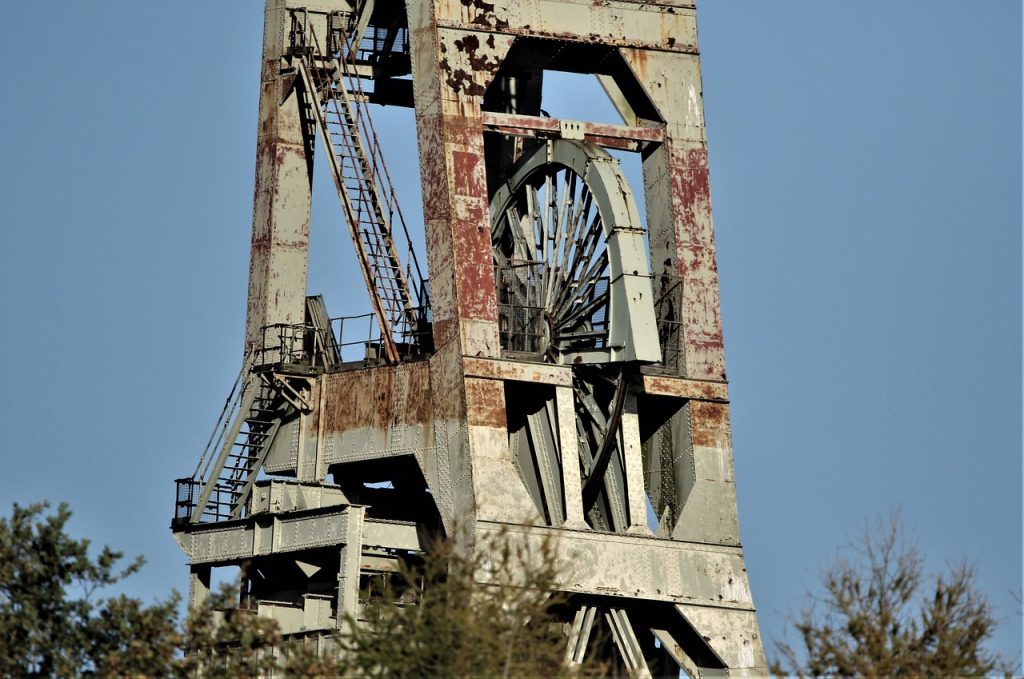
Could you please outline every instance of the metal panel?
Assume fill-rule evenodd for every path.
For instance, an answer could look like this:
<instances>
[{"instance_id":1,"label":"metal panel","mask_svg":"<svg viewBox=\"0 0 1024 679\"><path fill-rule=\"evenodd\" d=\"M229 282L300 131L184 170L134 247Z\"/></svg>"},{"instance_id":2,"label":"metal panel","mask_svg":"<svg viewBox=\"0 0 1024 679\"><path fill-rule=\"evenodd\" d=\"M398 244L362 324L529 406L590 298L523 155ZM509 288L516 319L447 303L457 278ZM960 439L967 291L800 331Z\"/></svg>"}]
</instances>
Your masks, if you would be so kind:
<instances>
[{"instance_id":1,"label":"metal panel","mask_svg":"<svg viewBox=\"0 0 1024 679\"><path fill-rule=\"evenodd\" d=\"M363 524L362 533L363 545L369 547L381 547L392 549L415 551L422 549L417 530L416 524L408 522L389 521L377 519L367 518Z\"/></svg>"},{"instance_id":2,"label":"metal panel","mask_svg":"<svg viewBox=\"0 0 1024 679\"><path fill-rule=\"evenodd\" d=\"M464 372L468 376L506 380L541 383L562 386L572 386L572 372L568 366L564 366L472 357L464 357Z\"/></svg>"},{"instance_id":3,"label":"metal panel","mask_svg":"<svg viewBox=\"0 0 1024 679\"><path fill-rule=\"evenodd\" d=\"M351 509L347 507L338 511L300 516L274 516L263 519L252 519L195 530L191 533L190 564L225 564L257 556L298 551L346 543L348 536L348 513Z\"/></svg>"},{"instance_id":4,"label":"metal panel","mask_svg":"<svg viewBox=\"0 0 1024 679\"><path fill-rule=\"evenodd\" d=\"M559 445L562 461L562 478L565 503L565 521L562 527L580 530L587 528L584 516L582 502L582 487L578 462L579 455L573 392L570 386L556 388L556 399Z\"/></svg>"},{"instance_id":5,"label":"metal panel","mask_svg":"<svg viewBox=\"0 0 1024 679\"><path fill-rule=\"evenodd\" d=\"M253 555L255 530L252 525L234 526L192 532L189 551L190 559L189 563L193 565L207 563L228 562L247 557Z\"/></svg>"},{"instance_id":6,"label":"metal panel","mask_svg":"<svg viewBox=\"0 0 1024 679\"><path fill-rule=\"evenodd\" d=\"M599 594L605 596L708 606L718 609L754 610L741 549L630 535L536 528L502 528L498 523L477 523L478 539L485 543L504 530L509 539L529 545L531 553L542 554L541 543L547 536L555 545L565 576L561 587L570 592Z\"/></svg>"},{"instance_id":7,"label":"metal panel","mask_svg":"<svg viewBox=\"0 0 1024 679\"><path fill-rule=\"evenodd\" d=\"M691 399L721 402L728 402L728 385L724 382L718 382L688 379L674 376L650 375L643 375L641 385L644 392L651 395L668 396L684 399Z\"/></svg>"},{"instance_id":8,"label":"metal panel","mask_svg":"<svg viewBox=\"0 0 1024 679\"><path fill-rule=\"evenodd\" d=\"M610 45L633 46L690 53L696 53L696 24L692 4L682 5L636 3L620 0L612 0L596 5L586 0L498 0L494 3L476 3L464 5L458 0L441 0L438 4L438 25L480 30L493 30L501 33L584 40Z\"/></svg>"}]
</instances>

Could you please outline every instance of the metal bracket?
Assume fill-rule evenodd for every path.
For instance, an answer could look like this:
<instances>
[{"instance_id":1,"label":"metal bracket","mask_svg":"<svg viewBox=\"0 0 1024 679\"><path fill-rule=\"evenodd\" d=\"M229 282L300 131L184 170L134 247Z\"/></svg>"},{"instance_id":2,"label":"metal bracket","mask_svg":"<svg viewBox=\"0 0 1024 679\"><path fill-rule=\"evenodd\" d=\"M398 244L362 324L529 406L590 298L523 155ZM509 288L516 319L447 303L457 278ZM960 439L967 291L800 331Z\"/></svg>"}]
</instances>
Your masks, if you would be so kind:
<instances>
[{"instance_id":1,"label":"metal bracket","mask_svg":"<svg viewBox=\"0 0 1024 679\"><path fill-rule=\"evenodd\" d=\"M559 120L559 126L562 139L584 140L584 126L582 122L571 120Z\"/></svg>"},{"instance_id":2,"label":"metal bracket","mask_svg":"<svg viewBox=\"0 0 1024 679\"><path fill-rule=\"evenodd\" d=\"M307 387L312 388L313 384L311 379L303 377L291 376L285 376L273 372L269 378L266 374L261 374L261 377L267 385L277 389L284 398L294 407L301 412L305 414L312 412L313 407L301 394L301 393L289 384L289 380L300 380L306 383Z\"/></svg>"}]
</instances>

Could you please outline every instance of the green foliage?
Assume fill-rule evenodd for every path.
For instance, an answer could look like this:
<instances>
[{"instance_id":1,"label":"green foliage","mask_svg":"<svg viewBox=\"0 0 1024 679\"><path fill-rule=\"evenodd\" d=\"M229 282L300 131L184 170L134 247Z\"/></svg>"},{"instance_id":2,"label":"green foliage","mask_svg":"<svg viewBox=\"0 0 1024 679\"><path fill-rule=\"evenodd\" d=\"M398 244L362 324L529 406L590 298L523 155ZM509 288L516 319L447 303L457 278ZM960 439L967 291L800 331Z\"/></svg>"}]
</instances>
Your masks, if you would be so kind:
<instances>
[{"instance_id":1,"label":"green foliage","mask_svg":"<svg viewBox=\"0 0 1024 679\"><path fill-rule=\"evenodd\" d=\"M793 623L803 645L802 654L787 643L776 643L780 658L772 665L772 673L802 676L856 676L877 677L984 676L999 672L1011 673L1012 669L1000 656L985 649L984 644L993 635L997 624L990 605L976 589L976 570L965 562L951 566L947 572L925 578L921 554L905 539L898 515L885 522L878 520L874 530L866 532L857 544L849 546L855 558L840 557L823 575L824 596L812 597Z\"/></svg>"},{"instance_id":2,"label":"green foliage","mask_svg":"<svg viewBox=\"0 0 1024 679\"><path fill-rule=\"evenodd\" d=\"M31 675L71 677L87 672L164 675L176 648L176 599L148 606L124 597L105 600L95 598L97 591L114 584L138 570L143 562L141 556L120 570L117 565L123 555L106 547L93 559L89 554L89 540L72 540L63 530L71 514L64 503L52 515L42 516L49 505L43 503L22 507L15 503L10 520L0 517L0 676L17 677ZM160 642L151 644L143 635Z\"/></svg>"},{"instance_id":3,"label":"green foliage","mask_svg":"<svg viewBox=\"0 0 1024 679\"><path fill-rule=\"evenodd\" d=\"M236 594L226 587L211 597L203 614L189 616L186 626L184 656L177 664L176 671L184 676L241 677L268 676L278 663L272 652L272 647L280 645L282 638L275 620L257 617L254 611L236 608Z\"/></svg>"},{"instance_id":4,"label":"green foliage","mask_svg":"<svg viewBox=\"0 0 1024 679\"><path fill-rule=\"evenodd\" d=\"M122 595L105 601L91 621L88 654L96 674L107 677L118 676L165 676L175 674L175 662L180 653L183 637L178 626L177 613L180 597L173 593L167 600L148 606L136 599Z\"/></svg>"}]
</instances>

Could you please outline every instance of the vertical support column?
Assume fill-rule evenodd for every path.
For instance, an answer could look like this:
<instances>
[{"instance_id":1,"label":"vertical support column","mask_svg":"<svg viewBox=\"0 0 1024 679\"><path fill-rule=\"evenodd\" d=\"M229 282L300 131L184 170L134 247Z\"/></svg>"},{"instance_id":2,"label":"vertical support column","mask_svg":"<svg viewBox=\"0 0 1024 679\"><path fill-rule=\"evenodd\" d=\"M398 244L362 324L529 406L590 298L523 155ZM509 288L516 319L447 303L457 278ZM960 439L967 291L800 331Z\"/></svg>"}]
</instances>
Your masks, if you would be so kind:
<instances>
[{"instance_id":1,"label":"vertical support column","mask_svg":"<svg viewBox=\"0 0 1024 679\"><path fill-rule=\"evenodd\" d=\"M713 227L699 56L651 50L626 49L620 51L666 123L665 142L645 158L644 173L653 275L675 276L682 287L678 317L681 324L677 348L682 358L678 373L692 378L721 381L726 379L714 232ZM671 533L672 539L738 546L739 537L728 404L691 401L674 416L668 429L678 466L673 472L679 517ZM724 665L733 676L764 676L767 666L753 610L733 610L681 605L677 607L693 629L699 630L717 657L716 668ZM744 572L729 579L728 586L749 588ZM691 661L680 666L696 665Z\"/></svg>"},{"instance_id":2,"label":"vertical support column","mask_svg":"<svg viewBox=\"0 0 1024 679\"><path fill-rule=\"evenodd\" d=\"M647 524L644 478L636 393L627 393L621 417L622 450L624 457L624 466L629 518L629 526L626 532L649 535L650 531Z\"/></svg>"},{"instance_id":3,"label":"vertical support column","mask_svg":"<svg viewBox=\"0 0 1024 679\"><path fill-rule=\"evenodd\" d=\"M695 55L625 48L621 53L666 122L665 142L650 153L643 163L653 273L656 279L663 274L677 278L682 289L678 314L681 325L677 347L682 360L678 371L689 378L722 381L726 379L714 232L712 217L699 57ZM676 502L680 515L672 531L673 538L731 545L739 545L731 437L728 427L728 405L706 407L702 404L683 408L674 417L671 426L672 445L685 469L692 470L692 483L676 474Z\"/></svg>"},{"instance_id":4,"label":"vertical support column","mask_svg":"<svg viewBox=\"0 0 1024 679\"><path fill-rule=\"evenodd\" d=\"M297 324L303 322L306 287L312 164L311 150L304 132L300 95L293 86L294 78L281 74L282 56L286 53L289 16L284 0L266 0L259 108L251 252L246 329L246 349L262 348L262 327L276 323Z\"/></svg>"},{"instance_id":5,"label":"vertical support column","mask_svg":"<svg viewBox=\"0 0 1024 679\"><path fill-rule=\"evenodd\" d=\"M318 456L319 436L321 413L321 387L322 379L308 378L301 383L300 395L311 406L311 410L301 413L299 420L296 424L296 438L295 445L297 454L296 479L300 481L320 481L324 478L319 476L320 468Z\"/></svg>"},{"instance_id":6,"label":"vertical support column","mask_svg":"<svg viewBox=\"0 0 1024 679\"><path fill-rule=\"evenodd\" d=\"M354 618L357 612L359 585L360 562L362 543L362 536L365 508L351 506L346 510L347 523L345 543L340 549L339 563L336 625L339 629L344 626L346 617Z\"/></svg>"},{"instance_id":7,"label":"vertical support column","mask_svg":"<svg viewBox=\"0 0 1024 679\"><path fill-rule=\"evenodd\" d=\"M439 15L448 11L457 12L450 21L462 21L462 6L428 0L407 3L411 39L410 43L428 259L430 271L435 344L439 349L452 341L459 342L464 356L499 356L496 297L485 169L481 101L513 38L509 36L438 27Z\"/></svg>"},{"instance_id":8,"label":"vertical support column","mask_svg":"<svg viewBox=\"0 0 1024 679\"><path fill-rule=\"evenodd\" d=\"M587 529L582 503L582 486L579 465L579 456L573 388L565 386L555 388L559 441L561 456L562 479L565 508L565 519L564 528Z\"/></svg>"},{"instance_id":9,"label":"vertical support column","mask_svg":"<svg viewBox=\"0 0 1024 679\"><path fill-rule=\"evenodd\" d=\"M682 287L681 330L678 347L682 357L681 374L694 379L725 380L725 370L714 233L711 210L707 156L699 59L697 55L624 48L622 53L666 121L666 140L644 160L644 174L653 276L677 276Z\"/></svg>"},{"instance_id":10,"label":"vertical support column","mask_svg":"<svg viewBox=\"0 0 1024 679\"><path fill-rule=\"evenodd\" d=\"M190 614L206 605L210 595L211 576L212 568L207 565L190 566L188 597L188 610Z\"/></svg>"},{"instance_id":11,"label":"vertical support column","mask_svg":"<svg viewBox=\"0 0 1024 679\"><path fill-rule=\"evenodd\" d=\"M432 360L432 382L445 386L445 397L434 411L452 433L449 443L455 516L469 530L476 519L525 521L533 511L528 499L509 494L508 474L515 474L508 451L504 395L501 385L465 377L462 356L498 357L500 352L481 114L482 97L513 40L511 36L438 26L439 22L461 23L466 6L431 0L407 2L428 264L430 273L435 355Z\"/></svg>"},{"instance_id":12,"label":"vertical support column","mask_svg":"<svg viewBox=\"0 0 1024 679\"><path fill-rule=\"evenodd\" d=\"M316 379L316 403L314 413L316 433L314 443L313 441L315 460L315 480L322 482L327 479L328 466L325 456L326 418L324 414L324 410L327 400L327 380L323 375Z\"/></svg>"}]
</instances>

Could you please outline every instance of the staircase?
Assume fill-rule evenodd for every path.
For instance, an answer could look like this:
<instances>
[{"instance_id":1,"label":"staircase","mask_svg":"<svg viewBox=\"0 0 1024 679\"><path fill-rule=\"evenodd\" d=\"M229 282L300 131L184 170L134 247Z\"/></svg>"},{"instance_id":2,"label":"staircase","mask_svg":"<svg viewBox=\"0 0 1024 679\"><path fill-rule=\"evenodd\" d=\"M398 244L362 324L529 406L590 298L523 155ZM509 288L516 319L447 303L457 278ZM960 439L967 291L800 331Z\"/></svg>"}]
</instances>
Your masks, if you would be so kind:
<instances>
[{"instance_id":1,"label":"staircase","mask_svg":"<svg viewBox=\"0 0 1024 679\"><path fill-rule=\"evenodd\" d=\"M323 55L311 25L301 34L305 43L294 50L298 69L305 90L316 102L311 108L327 152L328 160L372 304L381 332L384 356L389 363L399 362L402 351L395 337L411 345L425 315L426 299L424 283L398 203L378 145L372 123L359 104L366 96L346 57L350 50L347 41L336 54ZM409 245L404 267L395 244L396 227ZM410 286L409 279L415 282L415 289Z\"/></svg>"},{"instance_id":2,"label":"staircase","mask_svg":"<svg viewBox=\"0 0 1024 679\"><path fill-rule=\"evenodd\" d=\"M208 452L219 447L220 451L216 459L212 459L200 475L198 471L193 477L200 490L199 497L191 514L190 523L203 523L242 518L253 486L270 446L281 424L282 413L280 408L273 408L278 391L275 382L259 373L248 373L249 379L235 403L237 408L226 408L211 443L217 441L219 446L208 446ZM228 422L233 423L229 431Z\"/></svg>"}]
</instances>

